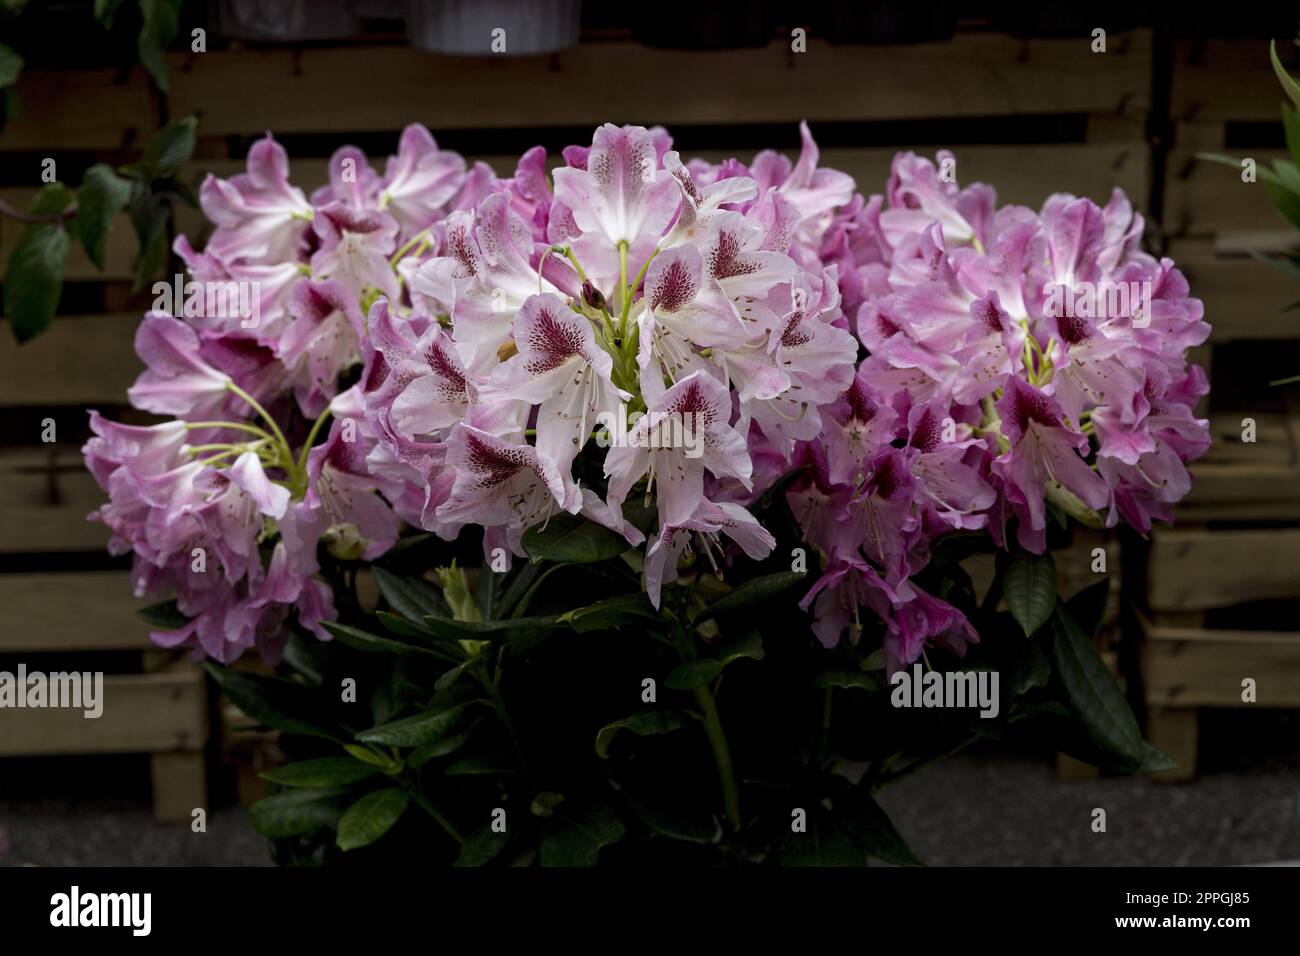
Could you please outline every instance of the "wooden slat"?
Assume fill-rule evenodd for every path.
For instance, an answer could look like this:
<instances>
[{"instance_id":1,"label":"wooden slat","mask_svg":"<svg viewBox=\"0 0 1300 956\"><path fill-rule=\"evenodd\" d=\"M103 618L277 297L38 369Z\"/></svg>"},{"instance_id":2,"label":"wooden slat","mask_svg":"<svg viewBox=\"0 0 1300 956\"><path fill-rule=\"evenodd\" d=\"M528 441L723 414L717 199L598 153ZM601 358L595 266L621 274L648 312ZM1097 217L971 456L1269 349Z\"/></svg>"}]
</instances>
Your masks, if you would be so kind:
<instances>
[{"instance_id":1,"label":"wooden slat","mask_svg":"<svg viewBox=\"0 0 1300 956\"><path fill-rule=\"evenodd\" d=\"M1224 230L1259 230L1277 228L1283 223L1270 201L1263 178L1258 176L1254 183L1242 182L1240 168L1234 169L1218 163L1195 159L1195 153L1203 151L1254 159L1259 167L1271 168L1271 159L1287 155L1275 150L1229 149L1219 147L1207 150L1176 148L1170 153L1164 217L1169 235L1183 237L1207 237Z\"/></svg>"},{"instance_id":2,"label":"wooden slat","mask_svg":"<svg viewBox=\"0 0 1300 956\"><path fill-rule=\"evenodd\" d=\"M1205 305L1205 319L1212 327L1211 341L1218 343L1230 341L1284 339L1300 338L1300 322L1293 311L1283 313L1283 308L1300 297L1295 281L1272 267L1245 256L1226 257L1217 254L1212 239L1184 239L1171 242L1168 253L1188 279L1192 296L1202 299Z\"/></svg>"},{"instance_id":3,"label":"wooden slat","mask_svg":"<svg viewBox=\"0 0 1300 956\"><path fill-rule=\"evenodd\" d=\"M1212 447L1207 455L1189 466L1194 479L1190 494L1177 506L1177 521L1235 520L1300 520L1300 457L1294 420L1285 414L1241 412L1221 412L1211 416ZM1242 442L1243 420L1249 417L1256 422L1256 442Z\"/></svg>"},{"instance_id":4,"label":"wooden slat","mask_svg":"<svg viewBox=\"0 0 1300 956\"><path fill-rule=\"evenodd\" d=\"M57 159L61 150L112 150L145 142L156 127L157 108L150 84L142 68L134 67L124 76L115 69L74 70L24 69L16 89L22 101L21 116L8 122L0 139L0 151L31 151ZM37 161L31 177L36 181L40 171Z\"/></svg>"},{"instance_id":5,"label":"wooden slat","mask_svg":"<svg viewBox=\"0 0 1300 956\"><path fill-rule=\"evenodd\" d=\"M1253 600L1300 598L1300 527L1257 530L1155 529L1152 534L1148 586L1148 605L1155 611L1192 611L1228 607Z\"/></svg>"},{"instance_id":6,"label":"wooden slat","mask_svg":"<svg viewBox=\"0 0 1300 956\"><path fill-rule=\"evenodd\" d=\"M104 703L102 717L88 720L79 709L0 709L0 756L183 751L201 750L208 736L203 674L195 669L162 674L106 675L103 684Z\"/></svg>"},{"instance_id":7,"label":"wooden slat","mask_svg":"<svg viewBox=\"0 0 1300 956\"><path fill-rule=\"evenodd\" d=\"M807 53L792 54L787 43L777 42L766 48L717 51L702 55L619 42L586 43L553 57L459 58L433 56L410 48L334 48L264 51L233 50L171 57L172 111L176 116L198 110L204 135L249 134L268 129L285 132L390 130L418 120L435 130L630 122L691 123L785 122L800 115L812 121L1139 111L1145 108L1150 76L1150 31L1138 31L1128 36L1114 36L1102 70L1087 38L1023 41L995 34L962 34L951 42L893 47L833 46L812 38Z\"/></svg>"},{"instance_id":8,"label":"wooden slat","mask_svg":"<svg viewBox=\"0 0 1300 956\"><path fill-rule=\"evenodd\" d=\"M1300 632L1246 631L1164 627L1144 622L1146 637L1143 647L1142 660L1146 700L1151 706L1170 707L1218 706L1223 707L1300 707ZM1256 680L1256 703L1242 702L1243 678Z\"/></svg>"},{"instance_id":9,"label":"wooden slat","mask_svg":"<svg viewBox=\"0 0 1300 956\"><path fill-rule=\"evenodd\" d=\"M1201 42L1181 41L1177 44L1171 94L1171 114L1176 120L1204 122L1217 120L1280 121L1280 104L1285 96L1270 65L1267 39L1242 39Z\"/></svg>"},{"instance_id":10,"label":"wooden slat","mask_svg":"<svg viewBox=\"0 0 1300 956\"><path fill-rule=\"evenodd\" d=\"M147 649L151 646L147 627L134 612L145 603L133 596L129 574L123 571L0 574L0 653L126 649Z\"/></svg>"},{"instance_id":11,"label":"wooden slat","mask_svg":"<svg viewBox=\"0 0 1300 956\"><path fill-rule=\"evenodd\" d=\"M109 535L102 523L86 521L86 515L105 501L106 496L82 466L79 450L69 445L55 444L35 449L10 451L0 455L0 552L34 552L99 551L106 546ZM51 464L60 469L51 479L49 471ZM39 433L39 421L32 425L35 433Z\"/></svg>"},{"instance_id":12,"label":"wooden slat","mask_svg":"<svg viewBox=\"0 0 1300 956\"><path fill-rule=\"evenodd\" d=\"M10 406L87 405L118 405L126 403L126 391L144 367L134 352L133 339L142 316L136 312L90 316L58 316L44 334L17 349L10 343L0 344L0 405Z\"/></svg>"}]
</instances>

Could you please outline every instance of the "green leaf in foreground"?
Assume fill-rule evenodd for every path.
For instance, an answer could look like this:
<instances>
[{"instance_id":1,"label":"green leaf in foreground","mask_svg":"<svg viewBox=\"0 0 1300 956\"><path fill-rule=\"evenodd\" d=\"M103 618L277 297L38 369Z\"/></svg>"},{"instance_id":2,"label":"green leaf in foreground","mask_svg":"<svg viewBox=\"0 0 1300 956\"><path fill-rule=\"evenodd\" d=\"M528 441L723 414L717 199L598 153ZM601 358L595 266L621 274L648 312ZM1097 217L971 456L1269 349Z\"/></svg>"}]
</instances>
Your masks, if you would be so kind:
<instances>
[{"instance_id":1,"label":"green leaf in foreground","mask_svg":"<svg viewBox=\"0 0 1300 956\"><path fill-rule=\"evenodd\" d=\"M113 221L126 205L131 195L131 182L117 175L107 164L96 164L88 169L84 176L78 198L78 208L75 222L81 242L92 262L99 268L103 269L105 243Z\"/></svg>"},{"instance_id":2,"label":"green leaf in foreground","mask_svg":"<svg viewBox=\"0 0 1300 956\"><path fill-rule=\"evenodd\" d=\"M343 796L339 791L303 789L274 794L258 801L249 808L249 822L256 832L272 840L302 835L335 825L343 811Z\"/></svg>"},{"instance_id":3,"label":"green leaf in foreground","mask_svg":"<svg viewBox=\"0 0 1300 956\"><path fill-rule=\"evenodd\" d=\"M420 747L445 738L455 731L467 708L468 704L458 704L447 708L433 709L417 715L371 728L356 735L356 739L361 742L401 747Z\"/></svg>"},{"instance_id":4,"label":"green leaf in foreground","mask_svg":"<svg viewBox=\"0 0 1300 956\"><path fill-rule=\"evenodd\" d=\"M616 557L630 547L625 539L611 530L582 517L564 514L555 516L543 525L534 526L525 532L522 539L523 548L533 562L546 560L562 563L592 563Z\"/></svg>"},{"instance_id":5,"label":"green leaf in foreground","mask_svg":"<svg viewBox=\"0 0 1300 956\"><path fill-rule=\"evenodd\" d=\"M800 583L809 580L807 574L800 572L779 572L749 580L705 608L694 621L698 624L720 613L734 610L755 604L782 593Z\"/></svg>"},{"instance_id":6,"label":"green leaf in foreground","mask_svg":"<svg viewBox=\"0 0 1300 956\"><path fill-rule=\"evenodd\" d=\"M762 660L764 653L761 638L757 632L751 632L736 641L722 647L716 657L702 658L695 661L678 665L669 675L665 681L666 685L677 690L692 690L706 685L716 678L728 664L743 658Z\"/></svg>"},{"instance_id":7,"label":"green leaf in foreground","mask_svg":"<svg viewBox=\"0 0 1300 956\"><path fill-rule=\"evenodd\" d=\"M153 628L160 630L177 630L189 624L189 619L180 611L175 600L170 600L136 609L136 614Z\"/></svg>"},{"instance_id":8,"label":"green leaf in foreground","mask_svg":"<svg viewBox=\"0 0 1300 956\"><path fill-rule=\"evenodd\" d=\"M567 804L561 806L545 821L546 826L541 843L540 859L542 866L561 867L591 867L596 865L601 848L620 840L626 832L623 824L609 807L598 802L579 811L566 809Z\"/></svg>"},{"instance_id":9,"label":"green leaf in foreground","mask_svg":"<svg viewBox=\"0 0 1300 956\"><path fill-rule=\"evenodd\" d=\"M411 622L420 622L425 615L450 616L450 610L439 589L431 582L421 577L399 575L378 566L372 566L372 573L382 595L395 612Z\"/></svg>"},{"instance_id":10,"label":"green leaf in foreground","mask_svg":"<svg viewBox=\"0 0 1300 956\"><path fill-rule=\"evenodd\" d=\"M61 295L70 241L62 221L29 223L24 226L10 254L4 277L3 302L5 314L19 343L26 342L44 331L54 315Z\"/></svg>"},{"instance_id":11,"label":"green leaf in foreground","mask_svg":"<svg viewBox=\"0 0 1300 956\"><path fill-rule=\"evenodd\" d=\"M454 865L458 867L476 867L486 865L499 854L509 840L509 834L504 832L496 832L489 826L484 826L471 835L462 846Z\"/></svg>"},{"instance_id":12,"label":"green leaf in foreground","mask_svg":"<svg viewBox=\"0 0 1300 956\"><path fill-rule=\"evenodd\" d=\"M1090 742L1118 763L1137 769L1145 758L1144 740L1128 703L1111 673L1099 655L1094 644L1067 610L1059 607L1053 616L1052 650L1055 667L1064 690L1066 706L1082 727Z\"/></svg>"},{"instance_id":13,"label":"green leaf in foreground","mask_svg":"<svg viewBox=\"0 0 1300 956\"><path fill-rule=\"evenodd\" d=\"M271 728L285 732L321 737L344 742L351 737L350 732L333 720L318 717L324 700L323 692L295 682L237 671L211 662L204 666L225 695L246 715Z\"/></svg>"},{"instance_id":14,"label":"green leaf in foreground","mask_svg":"<svg viewBox=\"0 0 1300 956\"><path fill-rule=\"evenodd\" d=\"M260 778L281 786L293 788L321 789L344 788L377 775L381 772L378 767L365 764L349 757L325 757L292 763L263 772Z\"/></svg>"},{"instance_id":15,"label":"green leaf in foreground","mask_svg":"<svg viewBox=\"0 0 1300 956\"><path fill-rule=\"evenodd\" d=\"M370 845L379 839L395 825L405 811L410 801L410 795L400 788L389 788L368 794L351 805L338 822L337 845L346 851Z\"/></svg>"},{"instance_id":16,"label":"green leaf in foreground","mask_svg":"<svg viewBox=\"0 0 1300 956\"><path fill-rule=\"evenodd\" d=\"M628 730L640 736L666 733L685 727L693 715L685 711L661 710L653 710L633 715L602 727L595 738L595 750L601 758L608 758L610 744L619 730Z\"/></svg>"},{"instance_id":17,"label":"green leaf in foreground","mask_svg":"<svg viewBox=\"0 0 1300 956\"><path fill-rule=\"evenodd\" d=\"M918 866L923 865L894 826L887 815L870 795L858 787L837 793L832 799L832 817L867 854L892 864L903 866Z\"/></svg>"},{"instance_id":18,"label":"green leaf in foreground","mask_svg":"<svg viewBox=\"0 0 1300 956\"><path fill-rule=\"evenodd\" d=\"M560 616L558 623L568 623L577 633L587 633L627 625L634 625L644 629L647 622L660 622L660 616L643 592L614 596L574 610Z\"/></svg>"},{"instance_id":19,"label":"green leaf in foreground","mask_svg":"<svg viewBox=\"0 0 1300 956\"><path fill-rule=\"evenodd\" d=\"M1020 625L1026 635L1032 635L1048 621L1057 602L1057 575L1054 561L1050 554L1036 555L1025 552L1018 552L1012 555L1003 573L1003 595L1012 614Z\"/></svg>"}]
</instances>

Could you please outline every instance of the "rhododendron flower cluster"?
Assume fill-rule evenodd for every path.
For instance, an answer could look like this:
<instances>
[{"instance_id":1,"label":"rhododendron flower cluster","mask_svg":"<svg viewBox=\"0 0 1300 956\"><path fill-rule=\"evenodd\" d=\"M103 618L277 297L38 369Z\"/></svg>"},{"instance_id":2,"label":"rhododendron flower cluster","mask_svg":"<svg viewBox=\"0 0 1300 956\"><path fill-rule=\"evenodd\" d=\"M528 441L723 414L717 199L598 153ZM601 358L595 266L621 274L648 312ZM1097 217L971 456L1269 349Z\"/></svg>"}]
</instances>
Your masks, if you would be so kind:
<instances>
[{"instance_id":1,"label":"rhododendron flower cluster","mask_svg":"<svg viewBox=\"0 0 1300 956\"><path fill-rule=\"evenodd\" d=\"M958 610L914 582L939 537L984 528L998 544L1042 552L1051 509L1097 526L1125 521L1146 532L1189 489L1188 463L1208 447L1207 424L1191 414L1206 379L1184 356L1209 333L1179 271L1139 250L1142 222L1118 191L1107 205L1055 194L1038 210L997 204L989 186L960 188L927 159L899 154L883 196L862 197L850 176L823 167L806 125L797 162L767 150L746 163L683 161L665 130L603 125L588 146L569 146L551 172L541 147L526 152L509 179L440 149L423 126L408 127L382 176L352 147L330 159L330 183L309 196L291 184L286 153L269 135L251 150L246 175L205 181L199 198L216 228L201 253L182 237L174 248L199 284L256 283L259 318L253 327L233 316L147 314L135 342L147 368L129 395L134 406L172 419L156 426L121 426L94 415L85 459L111 499L95 516L112 530L114 551L135 553L138 593L174 592L186 624L153 637L228 662L254 645L273 658L293 623L320 636L336 612L318 565L319 545L341 560L375 560L395 545L404 524L451 540L469 525L482 530L485 563L524 556L524 534L565 512L607 527L641 550L645 592L658 609L688 549L715 561L768 556L776 541L750 510L785 477L784 498L822 565L804 599L817 637L830 646L870 615L883 621L890 668L913 662L929 641L960 651L978 636ZM1098 296L1112 285L1137 295Z\"/></svg>"}]
</instances>

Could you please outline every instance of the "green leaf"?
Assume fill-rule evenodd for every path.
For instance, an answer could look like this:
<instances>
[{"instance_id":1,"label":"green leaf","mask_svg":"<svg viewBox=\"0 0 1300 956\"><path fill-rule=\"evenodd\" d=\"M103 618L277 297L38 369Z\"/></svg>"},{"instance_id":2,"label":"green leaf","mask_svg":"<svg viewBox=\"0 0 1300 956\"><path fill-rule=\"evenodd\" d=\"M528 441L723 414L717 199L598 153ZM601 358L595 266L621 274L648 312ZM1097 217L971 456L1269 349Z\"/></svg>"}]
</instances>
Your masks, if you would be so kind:
<instances>
[{"instance_id":1,"label":"green leaf","mask_svg":"<svg viewBox=\"0 0 1300 956\"><path fill-rule=\"evenodd\" d=\"M672 791L663 793L627 795L628 804L645 825L654 833L676 840L700 844L709 844L715 841L721 832L717 822L711 813L688 795Z\"/></svg>"},{"instance_id":2,"label":"green leaf","mask_svg":"<svg viewBox=\"0 0 1300 956\"><path fill-rule=\"evenodd\" d=\"M471 835L462 846L454 865L458 867L476 867L485 865L498 856L509 840L509 834L505 832L496 832L489 826L484 826Z\"/></svg>"},{"instance_id":3,"label":"green leaf","mask_svg":"<svg viewBox=\"0 0 1300 956\"><path fill-rule=\"evenodd\" d=\"M1092 642L1068 610L1059 607L1053 617L1053 657L1065 694L1066 706L1082 727L1089 740L1102 751L1125 764L1140 766L1144 753L1144 743L1138 725L1125 698Z\"/></svg>"},{"instance_id":4,"label":"green leaf","mask_svg":"<svg viewBox=\"0 0 1300 956\"><path fill-rule=\"evenodd\" d=\"M227 697L244 713L265 726L285 732L319 737L344 742L352 735L333 719L315 717L324 705L323 692L294 682L231 670L227 667L210 662L204 666Z\"/></svg>"},{"instance_id":5,"label":"green leaf","mask_svg":"<svg viewBox=\"0 0 1300 956\"><path fill-rule=\"evenodd\" d=\"M878 671L885 670L887 665L884 649L878 648L863 658L858 667L864 671Z\"/></svg>"},{"instance_id":6,"label":"green leaf","mask_svg":"<svg viewBox=\"0 0 1300 956\"><path fill-rule=\"evenodd\" d=\"M453 660L448 654L433 648L410 643L370 633L351 626L328 622L323 622L323 626L344 644L357 650L374 653L386 653L402 655L424 654L434 656L444 660Z\"/></svg>"},{"instance_id":7,"label":"green leaf","mask_svg":"<svg viewBox=\"0 0 1300 956\"><path fill-rule=\"evenodd\" d=\"M113 220L128 202L131 192L131 182L117 175L107 164L96 164L86 171L79 195L76 222L82 244L91 260L98 268L102 269L105 244Z\"/></svg>"},{"instance_id":8,"label":"green leaf","mask_svg":"<svg viewBox=\"0 0 1300 956\"><path fill-rule=\"evenodd\" d=\"M191 158L196 141L197 119L191 116L168 124L152 136L140 160L123 168L125 172L147 182L176 176L184 164Z\"/></svg>"},{"instance_id":9,"label":"green leaf","mask_svg":"<svg viewBox=\"0 0 1300 956\"><path fill-rule=\"evenodd\" d=\"M23 68L24 62L20 55L12 48L0 42L0 88L12 86L16 84Z\"/></svg>"},{"instance_id":10,"label":"green leaf","mask_svg":"<svg viewBox=\"0 0 1300 956\"><path fill-rule=\"evenodd\" d=\"M542 818L548 818L554 815L556 808L566 799L563 794L552 791L542 791L535 796L530 806L530 812L535 816Z\"/></svg>"},{"instance_id":11,"label":"green leaf","mask_svg":"<svg viewBox=\"0 0 1300 956\"><path fill-rule=\"evenodd\" d=\"M869 794L860 788L850 788L832 796L832 817L853 839L864 852L878 859L900 866L919 866L923 865L898 832L886 814Z\"/></svg>"},{"instance_id":12,"label":"green leaf","mask_svg":"<svg viewBox=\"0 0 1300 956\"><path fill-rule=\"evenodd\" d=\"M718 614L755 604L782 593L800 583L808 580L806 573L796 572L779 572L749 580L708 606L694 619L694 623L698 624Z\"/></svg>"},{"instance_id":13,"label":"green leaf","mask_svg":"<svg viewBox=\"0 0 1300 956\"><path fill-rule=\"evenodd\" d=\"M338 823L337 844L342 850L347 851L367 846L377 841L393 827L404 813L410 801L410 794L399 788L389 788L368 794L358 800L347 809Z\"/></svg>"},{"instance_id":14,"label":"green leaf","mask_svg":"<svg viewBox=\"0 0 1300 956\"><path fill-rule=\"evenodd\" d=\"M660 622L660 616L650 603L643 591L633 594L615 596L569 612L559 617L558 623L568 623L578 634L604 630L630 624L645 630L645 621Z\"/></svg>"},{"instance_id":15,"label":"green leaf","mask_svg":"<svg viewBox=\"0 0 1300 956\"><path fill-rule=\"evenodd\" d=\"M863 867L866 863L865 853L848 832L838 825L821 806L814 805L807 808L807 828L805 832L791 832L785 835L776 851L782 867Z\"/></svg>"},{"instance_id":16,"label":"green leaf","mask_svg":"<svg viewBox=\"0 0 1300 956\"><path fill-rule=\"evenodd\" d=\"M1139 770L1145 773L1151 773L1175 768L1179 766L1174 759L1148 742L1143 742L1143 758Z\"/></svg>"},{"instance_id":17,"label":"green leaf","mask_svg":"<svg viewBox=\"0 0 1300 956\"><path fill-rule=\"evenodd\" d=\"M1282 107L1284 131L1287 148L1294 162L1300 163L1300 113L1290 106L1284 103Z\"/></svg>"},{"instance_id":18,"label":"green leaf","mask_svg":"<svg viewBox=\"0 0 1300 956\"><path fill-rule=\"evenodd\" d=\"M424 618L424 623L435 636L447 640L490 640L496 638L510 640L519 640L553 631L557 624L557 617L530 617L480 622L457 621L429 615Z\"/></svg>"},{"instance_id":19,"label":"green leaf","mask_svg":"<svg viewBox=\"0 0 1300 956\"><path fill-rule=\"evenodd\" d=\"M1275 208L1279 215L1295 229L1300 230L1300 194L1293 187L1275 178L1264 177L1264 185Z\"/></svg>"},{"instance_id":20,"label":"green leaf","mask_svg":"<svg viewBox=\"0 0 1300 956\"><path fill-rule=\"evenodd\" d=\"M606 725L599 730L595 739L595 751L600 758L608 758L610 744L619 730L628 730L640 736L668 733L686 726L693 715L685 711L667 710L669 711L654 710L639 713Z\"/></svg>"},{"instance_id":21,"label":"green leaf","mask_svg":"<svg viewBox=\"0 0 1300 956\"><path fill-rule=\"evenodd\" d=\"M136 609L136 614L153 628L166 631L181 629L189 623L189 619L179 610L176 600L170 600Z\"/></svg>"},{"instance_id":22,"label":"green leaf","mask_svg":"<svg viewBox=\"0 0 1300 956\"><path fill-rule=\"evenodd\" d=\"M296 762L260 773L261 778L284 787L321 789L344 788L379 774L379 768L362 763L349 757L326 757Z\"/></svg>"},{"instance_id":23,"label":"green leaf","mask_svg":"<svg viewBox=\"0 0 1300 956\"><path fill-rule=\"evenodd\" d=\"M669 675L665 681L666 685L676 690L692 690L706 685L716 678L729 663L742 658L761 660L764 655L761 637L757 632L750 632L741 638L722 647L716 657L702 658L695 661L678 665Z\"/></svg>"},{"instance_id":24,"label":"green leaf","mask_svg":"<svg viewBox=\"0 0 1300 956\"><path fill-rule=\"evenodd\" d=\"M543 569L537 564L529 562L522 565L512 577L509 585L500 597L497 606L497 617L504 618L515 616L514 612L526 594L531 594L543 573ZM557 565L546 569L546 575L561 567ZM524 607L517 616L523 616Z\"/></svg>"},{"instance_id":25,"label":"green leaf","mask_svg":"<svg viewBox=\"0 0 1300 956\"><path fill-rule=\"evenodd\" d=\"M1267 255L1255 249L1246 250L1255 260L1279 271L1293 280L1300 281L1300 265L1284 257Z\"/></svg>"},{"instance_id":26,"label":"green leaf","mask_svg":"<svg viewBox=\"0 0 1300 956\"><path fill-rule=\"evenodd\" d=\"M356 734L356 739L361 742L403 747L419 747L445 738L455 730L467 708L468 704L458 704L447 708L435 708L415 716L384 724Z\"/></svg>"},{"instance_id":27,"label":"green leaf","mask_svg":"<svg viewBox=\"0 0 1300 956\"><path fill-rule=\"evenodd\" d=\"M591 867L596 865L601 848L616 842L624 836L625 829L622 823L610 808L602 803L596 803L580 811L567 810L561 807L547 820L540 848L541 865L551 867Z\"/></svg>"},{"instance_id":28,"label":"green leaf","mask_svg":"<svg viewBox=\"0 0 1300 956\"><path fill-rule=\"evenodd\" d=\"M167 256L167 236L166 227L169 220L169 213L165 202L140 181L134 181L132 185L131 197L128 203L128 214L137 238L138 250L132 282L132 292L138 292L144 288L150 279L161 272Z\"/></svg>"},{"instance_id":29,"label":"green leaf","mask_svg":"<svg viewBox=\"0 0 1300 956\"><path fill-rule=\"evenodd\" d=\"M437 587L421 577L401 576L377 566L372 566L372 572L381 594L394 611L409 621L418 623L427 615L446 617L450 615L450 610Z\"/></svg>"},{"instance_id":30,"label":"green leaf","mask_svg":"<svg viewBox=\"0 0 1300 956\"><path fill-rule=\"evenodd\" d=\"M1019 623L1027 636L1034 633L1048 621L1057 602L1057 578L1055 564L1050 554L1034 555L1027 552L1017 552L1012 555L1003 575L1003 595L1012 614Z\"/></svg>"},{"instance_id":31,"label":"green leaf","mask_svg":"<svg viewBox=\"0 0 1300 956\"><path fill-rule=\"evenodd\" d=\"M1013 689L1014 695L1022 695L1036 688L1045 688L1049 686L1051 678L1051 663L1037 639L1021 642L1014 648L1016 671Z\"/></svg>"},{"instance_id":32,"label":"green leaf","mask_svg":"<svg viewBox=\"0 0 1300 956\"><path fill-rule=\"evenodd\" d=\"M140 62L150 74L158 88L164 93L169 93L169 82L165 54L167 48L174 38L178 29L180 12L183 0L139 0L143 23L137 42L138 55Z\"/></svg>"},{"instance_id":33,"label":"green leaf","mask_svg":"<svg viewBox=\"0 0 1300 956\"><path fill-rule=\"evenodd\" d=\"M499 753L488 755L464 758L454 762L442 772L447 776L462 776L507 774L516 772L509 755Z\"/></svg>"},{"instance_id":34,"label":"green leaf","mask_svg":"<svg viewBox=\"0 0 1300 956\"><path fill-rule=\"evenodd\" d=\"M417 769L432 760L441 757L446 756L460 749L469 739L474 731L483 721L480 719L472 721L468 727L458 733L419 747L412 751L406 763L413 769Z\"/></svg>"},{"instance_id":35,"label":"green leaf","mask_svg":"<svg viewBox=\"0 0 1300 956\"><path fill-rule=\"evenodd\" d=\"M1085 635L1095 640L1101 629L1109 601L1110 579L1107 577L1082 589L1065 602L1066 609L1078 624Z\"/></svg>"},{"instance_id":36,"label":"green leaf","mask_svg":"<svg viewBox=\"0 0 1300 956\"><path fill-rule=\"evenodd\" d=\"M289 792L273 794L258 801L249 808L249 823L260 834L273 840L301 835L335 825L343 811L343 797L338 791L324 790L294 790Z\"/></svg>"},{"instance_id":37,"label":"green leaf","mask_svg":"<svg viewBox=\"0 0 1300 956\"><path fill-rule=\"evenodd\" d=\"M852 688L863 689L873 693L885 689L885 683L873 673L837 669L823 672L815 676L812 681L812 686L819 689L832 688Z\"/></svg>"},{"instance_id":38,"label":"green leaf","mask_svg":"<svg viewBox=\"0 0 1300 956\"><path fill-rule=\"evenodd\" d=\"M4 278L3 298L4 312L19 343L26 342L42 332L49 324L59 303L67 261L70 239L62 221L28 223L24 225L10 254ZM29 207L31 212L38 215L59 215L72 204L72 196L62 184L52 183L43 187Z\"/></svg>"},{"instance_id":39,"label":"green leaf","mask_svg":"<svg viewBox=\"0 0 1300 956\"><path fill-rule=\"evenodd\" d=\"M526 531L522 539L523 548L533 563L545 560L572 564L591 563L615 558L630 547L624 538L607 528L579 516L561 514L553 517L543 525L536 525Z\"/></svg>"},{"instance_id":40,"label":"green leaf","mask_svg":"<svg viewBox=\"0 0 1300 956\"><path fill-rule=\"evenodd\" d=\"M1300 108L1300 83L1290 76L1282 64L1276 50L1276 41L1270 41L1270 58L1274 71L1285 91L1292 101L1296 108Z\"/></svg>"},{"instance_id":41,"label":"green leaf","mask_svg":"<svg viewBox=\"0 0 1300 956\"><path fill-rule=\"evenodd\" d=\"M116 12L125 0L95 0L94 7L94 16L106 30L111 29Z\"/></svg>"}]
</instances>

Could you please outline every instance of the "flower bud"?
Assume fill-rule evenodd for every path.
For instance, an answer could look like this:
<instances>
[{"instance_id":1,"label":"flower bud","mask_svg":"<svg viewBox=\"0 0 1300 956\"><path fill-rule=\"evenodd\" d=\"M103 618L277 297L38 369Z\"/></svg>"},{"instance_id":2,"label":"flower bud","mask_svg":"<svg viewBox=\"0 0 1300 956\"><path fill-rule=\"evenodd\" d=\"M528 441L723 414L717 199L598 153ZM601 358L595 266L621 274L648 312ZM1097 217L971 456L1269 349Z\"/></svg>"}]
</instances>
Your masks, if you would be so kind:
<instances>
[{"instance_id":1,"label":"flower bud","mask_svg":"<svg viewBox=\"0 0 1300 956\"><path fill-rule=\"evenodd\" d=\"M598 288L596 288L593 283L588 280L582 284L582 298L585 304L597 310L602 311L606 309L607 303L605 298Z\"/></svg>"}]
</instances>

